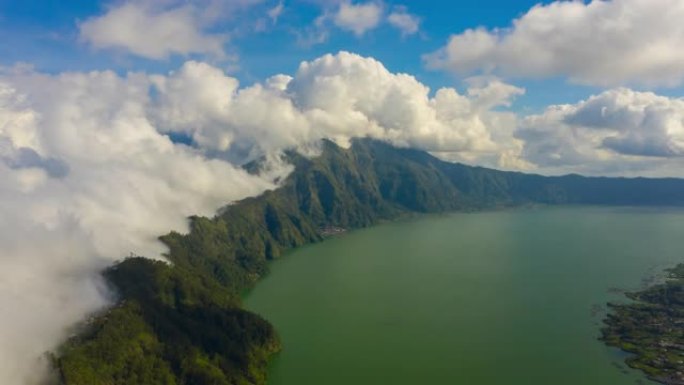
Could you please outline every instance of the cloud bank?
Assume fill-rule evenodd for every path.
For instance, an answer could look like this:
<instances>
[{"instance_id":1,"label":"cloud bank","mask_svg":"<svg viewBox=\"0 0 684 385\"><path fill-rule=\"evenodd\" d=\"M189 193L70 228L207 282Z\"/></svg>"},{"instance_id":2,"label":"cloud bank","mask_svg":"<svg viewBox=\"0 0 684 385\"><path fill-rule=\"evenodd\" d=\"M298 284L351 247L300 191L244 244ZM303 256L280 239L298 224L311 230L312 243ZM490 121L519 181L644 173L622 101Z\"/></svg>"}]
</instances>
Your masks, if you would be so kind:
<instances>
[{"instance_id":1,"label":"cloud bank","mask_svg":"<svg viewBox=\"0 0 684 385\"><path fill-rule=\"evenodd\" d=\"M428 88L409 75L391 73L378 61L343 52L302 63L295 76L278 75L250 87L240 87L238 81L210 64L191 61L169 74L130 73L122 77L110 71L48 75L20 68L0 71L0 179L0 215L4 219L0 225L0 308L9 309L0 320L0 383L32 385L45 373L43 354L56 346L76 322L109 303L109 295L103 287L97 272L131 253L157 258L165 251L156 237L171 230L185 231L187 215L210 215L229 202L273 188L273 175L261 177L246 174L238 165L261 155L276 154L284 149L314 144L326 137L344 144L354 137L369 136L405 146L412 146L493 165L509 161L501 153L519 154L523 144L512 136L513 115L492 109L505 105L523 90L500 82L473 85L465 96L445 87L432 95ZM168 134L191 137L192 146L171 141ZM290 169L277 167L276 174L283 176Z\"/></svg>"},{"instance_id":2,"label":"cloud bank","mask_svg":"<svg viewBox=\"0 0 684 385\"><path fill-rule=\"evenodd\" d=\"M575 104L551 106L541 114L519 117L505 109L524 90L492 78L472 78L465 93L447 87L433 91L408 74L392 73L378 61L345 52L302 63L293 76L280 74L245 88L219 68L191 60L169 74L128 73L125 77L109 71L47 75L20 68L0 71L0 178L0 214L4 220L0 225L0 308L12 310L0 318L0 383L32 385L44 374L41 356L65 338L71 326L109 303L109 295L100 282L98 271L131 252L157 259L165 250L156 237L171 230L185 231L187 215L210 215L224 204L274 188L272 180L289 172L288 167L276 167L273 174L261 177L247 174L238 167L241 163L292 148L309 148L325 137L346 146L353 137L369 137L433 152L443 158L499 168L557 173L684 175L684 100L621 88L609 90ZM187 137L189 144L176 143L170 137Z\"/></svg>"},{"instance_id":3,"label":"cloud bank","mask_svg":"<svg viewBox=\"0 0 684 385\"><path fill-rule=\"evenodd\" d=\"M557 1L544 5L537 5L512 23L512 27L490 30L483 28L471 29L459 34L452 35L447 45L436 52L424 57L427 65L434 69L444 69L458 74L493 73L505 76L532 78L562 76L578 83L602 86L620 86L630 84L653 86L678 86L684 79L684 29L681 22L684 17L684 2L677 0L594 0L588 3L580 1Z\"/></svg>"},{"instance_id":4,"label":"cloud bank","mask_svg":"<svg viewBox=\"0 0 684 385\"><path fill-rule=\"evenodd\" d=\"M0 384L34 384L44 373L43 353L53 348L66 334L69 327L109 302L97 275L99 270L132 252L155 258L165 250L155 237L174 229L185 231L187 215L198 213L210 216L216 209L232 200L259 193L274 186L269 182L247 174L229 163L208 158L196 150L175 144L155 129L147 117L149 80L143 75L133 74L122 78L108 71L50 76L32 73L7 75L0 78L0 178L4 181L0 186L0 244L3 251L0 257L0 306L5 310L0 321Z\"/></svg>"},{"instance_id":5,"label":"cloud bank","mask_svg":"<svg viewBox=\"0 0 684 385\"><path fill-rule=\"evenodd\" d=\"M371 137L384 140L400 146L410 146L431 151L450 153L455 157L501 166L497 157L501 153L518 151L522 144L512 136L516 118L511 113L494 111L496 107L508 105L515 96L522 94L525 90L497 81L474 85L463 95L451 88L441 88L432 96L429 89L410 75L390 73L379 61L344 52L334 55L326 55L310 62L303 62L294 76L277 75L260 84L240 89L237 80L204 63L189 62L176 72L164 77L153 77L153 82L161 94L155 102L154 114L157 126L166 130L186 134L202 147L229 157L250 157L328 138L343 144L355 137Z\"/></svg>"},{"instance_id":6,"label":"cloud bank","mask_svg":"<svg viewBox=\"0 0 684 385\"><path fill-rule=\"evenodd\" d=\"M187 215L210 215L225 203L274 188L272 180L289 172L287 167L276 168L273 174L261 177L247 174L238 165L263 155L274 155L288 148L308 148L326 137L346 146L353 137L372 137L398 145L424 149L447 159L500 168L558 173L671 175L684 176L684 100L621 88L609 90L574 104L551 106L542 113L521 118L505 109L524 90L491 78L473 78L464 94L447 87L433 92L410 75L391 72L376 60L345 52L302 63L294 75L276 75L247 88L215 66L191 60L169 74L130 73L122 76L109 71L47 75L20 68L0 71L0 178L0 214L4 220L0 225L0 307L9 311L0 321L0 383L33 385L42 374L41 356L60 342L76 322L110 302L97 272L131 252L157 259L165 250L155 237L171 230L185 231ZM187 137L189 144L176 143L170 137Z\"/></svg>"},{"instance_id":7,"label":"cloud bank","mask_svg":"<svg viewBox=\"0 0 684 385\"><path fill-rule=\"evenodd\" d=\"M593 174L641 175L684 177L684 99L660 96L650 92L637 92L623 87L606 91L575 104L550 106L541 114L525 117L514 135L525 143L521 157L543 169L556 172L579 172Z\"/></svg>"}]
</instances>

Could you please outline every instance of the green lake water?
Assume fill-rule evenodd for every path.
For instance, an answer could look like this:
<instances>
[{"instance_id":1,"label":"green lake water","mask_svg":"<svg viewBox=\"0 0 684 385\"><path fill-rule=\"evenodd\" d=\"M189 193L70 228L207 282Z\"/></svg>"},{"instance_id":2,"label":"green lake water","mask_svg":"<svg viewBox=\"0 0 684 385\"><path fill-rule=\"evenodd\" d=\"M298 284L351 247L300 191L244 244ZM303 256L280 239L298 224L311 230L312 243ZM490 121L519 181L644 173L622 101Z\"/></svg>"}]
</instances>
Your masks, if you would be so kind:
<instances>
[{"instance_id":1,"label":"green lake water","mask_svg":"<svg viewBox=\"0 0 684 385\"><path fill-rule=\"evenodd\" d=\"M529 209L423 217L361 230L298 249L272 265L272 272L245 298L246 307L273 322L281 336L284 348L271 363L269 385L406 384L519 385L624 385L648 383L640 373L624 367L622 353L597 341L606 302L624 299L616 289L640 289L647 280L662 273L662 269L684 261L684 211L660 209L571 207Z\"/></svg>"}]
</instances>

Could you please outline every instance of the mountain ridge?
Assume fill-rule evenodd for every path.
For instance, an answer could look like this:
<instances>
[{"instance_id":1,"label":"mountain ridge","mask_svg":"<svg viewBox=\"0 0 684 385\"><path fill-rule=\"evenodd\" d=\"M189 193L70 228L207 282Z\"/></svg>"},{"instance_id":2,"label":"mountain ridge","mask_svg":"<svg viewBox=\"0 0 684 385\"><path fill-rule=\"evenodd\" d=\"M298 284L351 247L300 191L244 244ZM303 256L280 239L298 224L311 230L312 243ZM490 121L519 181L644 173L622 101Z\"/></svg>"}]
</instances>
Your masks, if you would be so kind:
<instances>
[{"instance_id":1,"label":"mountain ridge","mask_svg":"<svg viewBox=\"0 0 684 385\"><path fill-rule=\"evenodd\" d=\"M266 320L241 308L240 295L268 271L268 262L299 246L322 240L324 227L361 228L409 214L476 210L534 204L684 205L684 180L671 178L654 179L587 177L572 175L553 177L501 171L446 162L420 150L395 148L388 144L370 139L356 139L347 150L324 140L320 156L308 158L291 151L286 156L295 169L277 189L230 204L212 218L191 217L189 234L170 233L159 238L170 248L166 256L172 265L139 257L129 258L104 271L104 277L119 297L117 305L88 323L81 333L68 341L55 353L54 364L64 385L130 385L137 384L194 385L265 384L268 357L281 348L276 331Z\"/></svg>"}]
</instances>

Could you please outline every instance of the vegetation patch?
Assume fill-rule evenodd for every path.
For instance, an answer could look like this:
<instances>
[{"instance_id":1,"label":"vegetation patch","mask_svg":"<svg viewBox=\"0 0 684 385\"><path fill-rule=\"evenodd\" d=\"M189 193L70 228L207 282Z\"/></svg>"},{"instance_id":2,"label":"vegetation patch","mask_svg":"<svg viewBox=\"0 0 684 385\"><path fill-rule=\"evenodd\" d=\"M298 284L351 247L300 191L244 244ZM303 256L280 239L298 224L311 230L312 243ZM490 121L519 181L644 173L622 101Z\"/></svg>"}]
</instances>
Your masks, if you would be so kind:
<instances>
[{"instance_id":1,"label":"vegetation patch","mask_svg":"<svg viewBox=\"0 0 684 385\"><path fill-rule=\"evenodd\" d=\"M664 283L653 285L642 291L626 294L633 301L626 304L609 304L610 312L605 320L606 327L602 331L602 340L607 344L633 354L626 361L629 366L643 371L653 380L670 385L684 385L684 263L674 268L667 271L668 277Z\"/></svg>"}]
</instances>

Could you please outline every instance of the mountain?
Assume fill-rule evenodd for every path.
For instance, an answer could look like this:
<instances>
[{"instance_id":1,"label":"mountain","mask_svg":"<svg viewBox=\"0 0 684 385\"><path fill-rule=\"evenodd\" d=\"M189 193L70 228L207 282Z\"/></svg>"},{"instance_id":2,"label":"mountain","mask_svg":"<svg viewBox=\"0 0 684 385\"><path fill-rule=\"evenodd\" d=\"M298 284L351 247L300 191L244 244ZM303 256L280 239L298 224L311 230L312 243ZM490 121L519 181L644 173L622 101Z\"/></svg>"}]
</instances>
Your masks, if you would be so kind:
<instances>
[{"instance_id":1,"label":"mountain","mask_svg":"<svg viewBox=\"0 0 684 385\"><path fill-rule=\"evenodd\" d=\"M115 385L162 384L191 385L264 384L268 357L280 349L277 333L266 320L241 308L240 295L267 272L269 261L298 246L322 240L331 229L348 229L364 227L409 214L476 210L530 204L673 205L684 205L684 180L666 179L587 178L575 175L552 177L500 171L445 162L423 151L396 148L378 141L359 139L348 150L324 141L321 156L309 159L293 152L286 155L295 168L278 189L228 205L213 218L191 217L189 234L171 233L160 238L169 247L168 264L139 257L128 258L104 272L105 278L120 298L116 306L86 322L79 334L66 342L54 356L54 364L64 385ZM256 172L260 164L254 163L248 168Z\"/></svg>"}]
</instances>

